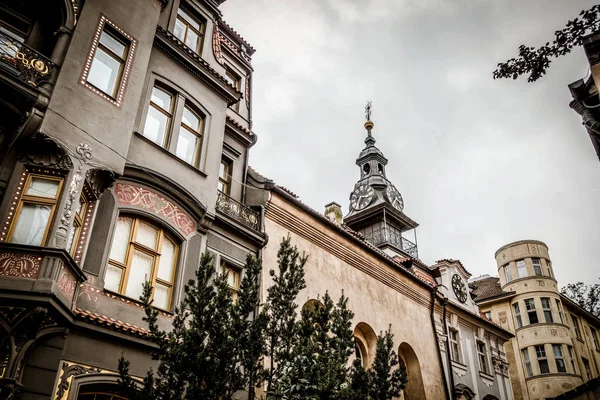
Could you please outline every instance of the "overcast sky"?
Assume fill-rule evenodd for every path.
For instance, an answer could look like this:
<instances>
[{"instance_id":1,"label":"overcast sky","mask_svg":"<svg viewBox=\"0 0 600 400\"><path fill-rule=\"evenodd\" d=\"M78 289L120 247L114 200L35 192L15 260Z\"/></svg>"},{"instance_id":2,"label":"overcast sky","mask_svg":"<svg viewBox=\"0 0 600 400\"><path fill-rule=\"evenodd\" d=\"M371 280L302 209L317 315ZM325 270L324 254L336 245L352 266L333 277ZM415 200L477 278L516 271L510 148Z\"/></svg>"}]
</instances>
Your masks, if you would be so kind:
<instances>
[{"instance_id":1,"label":"overcast sky","mask_svg":"<svg viewBox=\"0 0 600 400\"><path fill-rule=\"evenodd\" d=\"M537 239L547 243L560 287L574 281L597 282L600 241L600 164L579 116L568 107L570 96L567 85L589 73L582 48L553 63L546 77L532 85L526 79L493 81L492 73L497 63L516 55L518 44L539 45L553 38L553 32L597 1L561 0L228 0L222 7L225 19L258 50L253 58L254 74L253 120L259 143L251 150L250 166L296 193L303 202L323 213L325 203L336 201L348 212L349 195L360 175L355 160L364 145L364 106L367 100L373 101L374 137L389 161L386 173L404 197L405 213L420 224L417 232L420 258L430 264L441 258L458 258L474 276L484 274L497 275L494 253L502 245L521 239Z\"/></svg>"}]
</instances>

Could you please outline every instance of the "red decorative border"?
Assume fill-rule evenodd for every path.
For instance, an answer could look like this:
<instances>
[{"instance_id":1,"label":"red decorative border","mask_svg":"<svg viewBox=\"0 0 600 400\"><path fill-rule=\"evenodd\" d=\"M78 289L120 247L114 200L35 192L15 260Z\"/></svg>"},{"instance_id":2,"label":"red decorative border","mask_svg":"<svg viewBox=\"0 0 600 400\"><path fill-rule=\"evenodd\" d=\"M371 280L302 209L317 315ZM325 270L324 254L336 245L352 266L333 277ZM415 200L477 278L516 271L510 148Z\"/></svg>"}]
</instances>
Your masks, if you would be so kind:
<instances>
[{"instance_id":1,"label":"red decorative border","mask_svg":"<svg viewBox=\"0 0 600 400\"><path fill-rule=\"evenodd\" d=\"M37 279L39 275L42 258L30 255L11 253L2 253L0 256L0 275L5 276L19 277L24 278Z\"/></svg>"},{"instance_id":2,"label":"red decorative border","mask_svg":"<svg viewBox=\"0 0 600 400\"><path fill-rule=\"evenodd\" d=\"M71 300L73 300L73 298L77 284L77 280L73 273L66 267L62 265L58 280L57 285L59 289L65 296Z\"/></svg>"},{"instance_id":3,"label":"red decorative border","mask_svg":"<svg viewBox=\"0 0 600 400\"><path fill-rule=\"evenodd\" d=\"M119 183L115 185L114 192L119 203L123 205L130 205L140 207L150 211L173 224L182 232L187 236L196 230L196 226L192 219L179 208L167 199L148 189L141 187L128 184Z\"/></svg>"},{"instance_id":4,"label":"red decorative border","mask_svg":"<svg viewBox=\"0 0 600 400\"><path fill-rule=\"evenodd\" d=\"M87 241L89 228L90 226L91 220L96 203L95 201L89 201L84 218L81 233L80 233L77 245L77 249L75 253L74 260L79 264L81 261L83 254L83 250L85 246Z\"/></svg>"}]
</instances>

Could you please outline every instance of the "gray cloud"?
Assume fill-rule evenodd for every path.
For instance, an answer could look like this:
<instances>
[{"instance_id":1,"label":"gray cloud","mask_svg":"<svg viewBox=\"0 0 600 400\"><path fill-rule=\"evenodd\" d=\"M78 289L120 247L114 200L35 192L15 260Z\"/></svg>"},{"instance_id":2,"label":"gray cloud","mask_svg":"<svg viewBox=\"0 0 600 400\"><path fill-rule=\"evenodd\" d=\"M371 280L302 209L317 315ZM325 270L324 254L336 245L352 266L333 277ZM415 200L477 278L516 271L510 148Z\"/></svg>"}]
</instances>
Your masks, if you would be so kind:
<instances>
[{"instance_id":1,"label":"gray cloud","mask_svg":"<svg viewBox=\"0 0 600 400\"><path fill-rule=\"evenodd\" d=\"M525 81L493 81L491 74L496 64L514 55L519 44L540 45L551 39L552 32L596 1L436 0L228 0L223 6L224 18L258 49L254 57L254 128L260 140L251 153L251 165L263 174L296 192L305 203L320 211L328 201L338 201L347 212L349 194L360 174L354 160L364 145L363 108L366 100L373 100L376 143L389 159L387 175L403 194L406 214L419 222L418 235L420 257L429 264L440 258L459 258L474 275L496 274L494 250L511 241L532 238L547 242L560 285L581 280L591 283L598 279L596 258L600 241L600 165L578 116L568 106L570 99L567 84L586 75L588 68L582 49L554 62L547 77L532 85Z\"/></svg>"}]
</instances>

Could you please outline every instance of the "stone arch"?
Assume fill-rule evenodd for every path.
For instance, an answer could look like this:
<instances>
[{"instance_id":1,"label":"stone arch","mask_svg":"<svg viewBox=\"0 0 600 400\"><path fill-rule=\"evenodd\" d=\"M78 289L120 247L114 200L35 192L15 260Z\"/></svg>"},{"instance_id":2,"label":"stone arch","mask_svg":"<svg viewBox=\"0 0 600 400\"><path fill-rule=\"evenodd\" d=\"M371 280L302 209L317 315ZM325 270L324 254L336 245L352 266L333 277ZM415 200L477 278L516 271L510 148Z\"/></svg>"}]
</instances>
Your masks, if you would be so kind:
<instances>
[{"instance_id":1,"label":"stone arch","mask_svg":"<svg viewBox=\"0 0 600 400\"><path fill-rule=\"evenodd\" d=\"M455 398L458 400L470 400L474 398L476 394L471 388L461 383L455 385L454 390Z\"/></svg>"},{"instance_id":2,"label":"stone arch","mask_svg":"<svg viewBox=\"0 0 600 400\"><path fill-rule=\"evenodd\" d=\"M398 348L399 363L405 365L407 377L407 384L403 392L403 396L404 400L422 399L426 398L425 393L421 369L419 360L413 348L408 343L404 342Z\"/></svg>"},{"instance_id":3,"label":"stone arch","mask_svg":"<svg viewBox=\"0 0 600 400\"><path fill-rule=\"evenodd\" d=\"M358 349L361 353L361 357L363 362L363 367L367 368L371 365L375 357L375 352L376 346L377 336L371 326L363 322L359 322L356 326L354 330L354 335L355 339Z\"/></svg>"}]
</instances>

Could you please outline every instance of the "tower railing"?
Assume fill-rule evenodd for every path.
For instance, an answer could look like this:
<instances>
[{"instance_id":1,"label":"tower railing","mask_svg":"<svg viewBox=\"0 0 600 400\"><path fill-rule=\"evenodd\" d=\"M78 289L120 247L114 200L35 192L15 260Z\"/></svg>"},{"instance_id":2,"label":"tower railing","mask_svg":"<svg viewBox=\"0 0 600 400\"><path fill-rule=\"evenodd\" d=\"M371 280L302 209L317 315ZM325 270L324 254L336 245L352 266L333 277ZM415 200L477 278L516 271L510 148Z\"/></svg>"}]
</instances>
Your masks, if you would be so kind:
<instances>
[{"instance_id":1,"label":"tower railing","mask_svg":"<svg viewBox=\"0 0 600 400\"><path fill-rule=\"evenodd\" d=\"M417 245L409 240L403 237L399 231L393 230L388 227L382 227L378 229L374 229L371 233L363 233L366 239L371 243L376 246L387 244L391 245L401 250L412 257L418 258L418 252Z\"/></svg>"}]
</instances>

